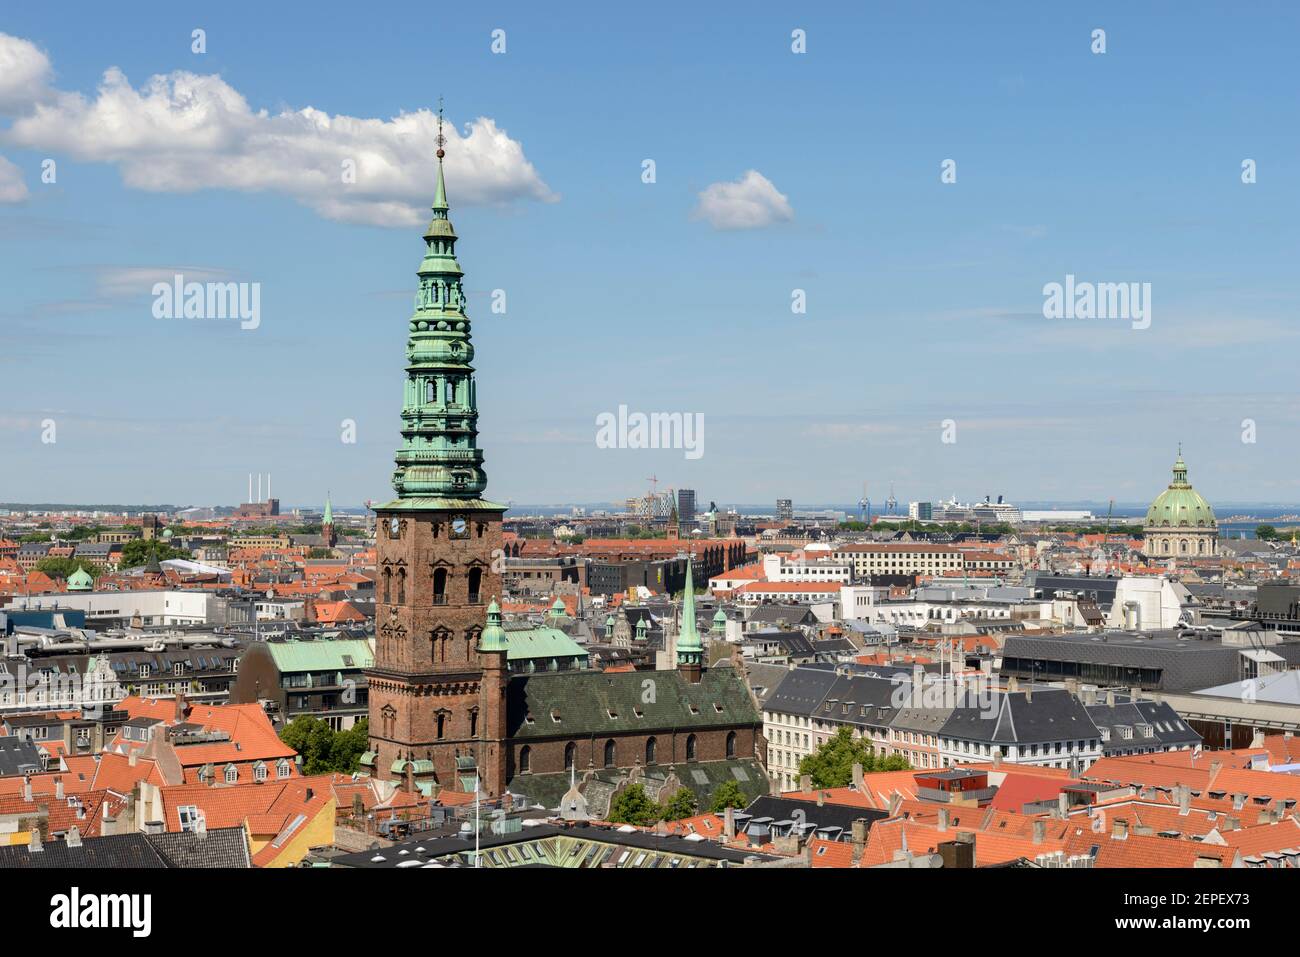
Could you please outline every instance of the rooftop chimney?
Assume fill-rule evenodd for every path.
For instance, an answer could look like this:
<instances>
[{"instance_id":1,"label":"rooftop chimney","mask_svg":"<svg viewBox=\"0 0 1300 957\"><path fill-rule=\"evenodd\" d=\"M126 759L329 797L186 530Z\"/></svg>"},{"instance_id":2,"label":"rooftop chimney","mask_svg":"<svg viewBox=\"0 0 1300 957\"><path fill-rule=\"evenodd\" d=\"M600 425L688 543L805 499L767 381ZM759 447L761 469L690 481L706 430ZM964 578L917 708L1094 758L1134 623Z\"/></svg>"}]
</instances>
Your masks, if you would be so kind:
<instances>
[{"instance_id":1,"label":"rooftop chimney","mask_svg":"<svg viewBox=\"0 0 1300 957\"><path fill-rule=\"evenodd\" d=\"M852 765L852 778L853 788L860 793L865 792L864 772L863 767L859 762Z\"/></svg>"},{"instance_id":2,"label":"rooftop chimney","mask_svg":"<svg viewBox=\"0 0 1300 957\"><path fill-rule=\"evenodd\" d=\"M78 828L74 826L68 830L65 840L67 847L81 847L82 843L81 836Z\"/></svg>"},{"instance_id":3,"label":"rooftop chimney","mask_svg":"<svg viewBox=\"0 0 1300 957\"><path fill-rule=\"evenodd\" d=\"M1046 825L1044 820L1038 819L1033 822L1032 839L1032 843L1036 845L1042 844L1045 839L1046 833Z\"/></svg>"},{"instance_id":4,"label":"rooftop chimney","mask_svg":"<svg viewBox=\"0 0 1300 957\"><path fill-rule=\"evenodd\" d=\"M937 830L943 832L948 829L949 821L949 809L941 806L938 810L938 817Z\"/></svg>"},{"instance_id":5,"label":"rooftop chimney","mask_svg":"<svg viewBox=\"0 0 1300 957\"><path fill-rule=\"evenodd\" d=\"M1126 840L1127 836L1127 822L1123 819L1116 819L1113 824L1112 834L1112 838L1116 840Z\"/></svg>"},{"instance_id":6,"label":"rooftop chimney","mask_svg":"<svg viewBox=\"0 0 1300 957\"><path fill-rule=\"evenodd\" d=\"M727 843L734 841L736 834L734 814L735 814L735 809L729 805L724 811L724 839Z\"/></svg>"},{"instance_id":7,"label":"rooftop chimney","mask_svg":"<svg viewBox=\"0 0 1300 957\"><path fill-rule=\"evenodd\" d=\"M800 776L799 783L801 793L802 792L807 792L811 790L811 779L810 775L805 774Z\"/></svg>"},{"instance_id":8,"label":"rooftop chimney","mask_svg":"<svg viewBox=\"0 0 1300 957\"><path fill-rule=\"evenodd\" d=\"M1179 785L1176 789L1177 798L1179 807L1179 815L1184 816L1188 815L1190 811L1191 790L1189 785Z\"/></svg>"},{"instance_id":9,"label":"rooftop chimney","mask_svg":"<svg viewBox=\"0 0 1300 957\"><path fill-rule=\"evenodd\" d=\"M43 852L42 840L39 828L36 823L33 823L30 833L29 843L28 847L29 853Z\"/></svg>"},{"instance_id":10,"label":"rooftop chimney","mask_svg":"<svg viewBox=\"0 0 1300 957\"><path fill-rule=\"evenodd\" d=\"M55 798L58 800L64 800L64 788L62 776L57 776L54 778L55 790Z\"/></svg>"}]
</instances>

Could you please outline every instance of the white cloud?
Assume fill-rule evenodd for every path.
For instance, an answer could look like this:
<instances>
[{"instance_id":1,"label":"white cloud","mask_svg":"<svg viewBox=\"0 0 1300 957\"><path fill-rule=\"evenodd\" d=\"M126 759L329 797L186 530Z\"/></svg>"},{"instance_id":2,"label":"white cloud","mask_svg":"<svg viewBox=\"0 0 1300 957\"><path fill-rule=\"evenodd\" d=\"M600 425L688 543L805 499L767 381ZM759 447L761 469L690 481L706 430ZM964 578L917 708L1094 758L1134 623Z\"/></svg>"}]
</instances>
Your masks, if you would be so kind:
<instances>
[{"instance_id":1,"label":"white cloud","mask_svg":"<svg viewBox=\"0 0 1300 957\"><path fill-rule=\"evenodd\" d=\"M48 57L30 41L0 33L0 112L7 112L13 108L26 106L44 99L49 93L48 82L51 71Z\"/></svg>"},{"instance_id":2,"label":"white cloud","mask_svg":"<svg viewBox=\"0 0 1300 957\"><path fill-rule=\"evenodd\" d=\"M137 90L116 66L107 70L93 99L76 92L43 91L49 63L28 42L0 34L0 51L26 66L27 82L0 85L0 98L9 92L8 114L16 117L5 137L13 145L68 154L79 160L115 163L128 187L155 192L187 192L210 188L277 192L291 197L330 219L405 227L423 223L433 191L437 122L430 110L402 114L388 120L332 115L311 107L274 113L252 109L245 97L218 76L179 71L152 77ZM449 123L446 163L450 197L454 204L493 204L521 199L556 200L518 144L489 117L478 117L462 131ZM344 162L355 165L355 183L344 182ZM44 71L31 60L32 51L43 59Z\"/></svg>"},{"instance_id":3,"label":"white cloud","mask_svg":"<svg viewBox=\"0 0 1300 957\"><path fill-rule=\"evenodd\" d=\"M4 157L0 155L0 204L10 204L23 202L28 197L28 192L21 169Z\"/></svg>"},{"instance_id":4,"label":"white cloud","mask_svg":"<svg viewBox=\"0 0 1300 957\"><path fill-rule=\"evenodd\" d=\"M706 220L714 229L727 230L756 229L793 219L794 213L787 197L779 192L771 181L755 170L749 170L736 182L711 184L699 194L699 201L694 213L694 218Z\"/></svg>"}]
</instances>

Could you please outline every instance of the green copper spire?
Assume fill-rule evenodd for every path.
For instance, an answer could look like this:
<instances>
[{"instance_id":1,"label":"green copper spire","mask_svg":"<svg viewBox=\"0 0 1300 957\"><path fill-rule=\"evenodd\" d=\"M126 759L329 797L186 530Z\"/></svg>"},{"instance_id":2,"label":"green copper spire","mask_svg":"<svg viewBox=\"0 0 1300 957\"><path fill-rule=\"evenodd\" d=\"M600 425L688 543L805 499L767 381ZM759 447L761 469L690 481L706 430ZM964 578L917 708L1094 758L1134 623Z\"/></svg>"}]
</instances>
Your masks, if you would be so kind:
<instances>
[{"instance_id":1,"label":"green copper spire","mask_svg":"<svg viewBox=\"0 0 1300 957\"><path fill-rule=\"evenodd\" d=\"M437 180L431 220L424 236L426 252L417 272L419 285L408 333L406 376L401 431L403 441L397 453L393 484L398 500L380 508L463 507L501 509L480 499L486 487L482 450L477 446L478 424L477 401L469 318L466 313L462 271L454 253L457 237L449 218L443 164L445 138L442 133L442 112L440 106L437 145Z\"/></svg>"},{"instance_id":2,"label":"green copper spire","mask_svg":"<svg viewBox=\"0 0 1300 957\"><path fill-rule=\"evenodd\" d=\"M720 606L716 611L712 620L713 624L711 629L712 633L719 634L725 633L725 628L728 618L723 610Z\"/></svg>"},{"instance_id":3,"label":"green copper spire","mask_svg":"<svg viewBox=\"0 0 1300 957\"><path fill-rule=\"evenodd\" d=\"M329 493L327 491L327 498L324 509L322 525L333 525L332 506Z\"/></svg>"},{"instance_id":4,"label":"green copper spire","mask_svg":"<svg viewBox=\"0 0 1300 957\"><path fill-rule=\"evenodd\" d=\"M692 561L688 558L681 616L681 624L677 639L677 656L679 665L700 664L702 659L703 647L697 626L693 585Z\"/></svg>"},{"instance_id":5,"label":"green copper spire","mask_svg":"<svg viewBox=\"0 0 1300 957\"><path fill-rule=\"evenodd\" d=\"M494 597L487 608L487 624L480 636L479 647L480 652L502 652L508 650L508 642L506 633L501 624L501 615L499 605Z\"/></svg>"}]
</instances>

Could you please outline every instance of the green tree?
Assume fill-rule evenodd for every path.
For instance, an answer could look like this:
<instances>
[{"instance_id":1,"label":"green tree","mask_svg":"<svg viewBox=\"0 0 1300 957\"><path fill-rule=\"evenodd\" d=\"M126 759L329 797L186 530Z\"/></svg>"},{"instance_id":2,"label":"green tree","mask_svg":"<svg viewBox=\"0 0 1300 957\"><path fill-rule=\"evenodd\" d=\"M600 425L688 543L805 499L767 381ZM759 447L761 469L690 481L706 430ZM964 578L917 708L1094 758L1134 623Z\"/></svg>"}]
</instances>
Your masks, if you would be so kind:
<instances>
[{"instance_id":1,"label":"green tree","mask_svg":"<svg viewBox=\"0 0 1300 957\"><path fill-rule=\"evenodd\" d=\"M860 764L865 772L888 770L902 770L910 767L906 760L898 755L878 757L867 739L854 737L851 729L847 726L841 726L833 737L819 746L815 752L803 758L799 766L800 775L809 775L813 788L830 788L845 787L852 783L852 769L854 764Z\"/></svg>"},{"instance_id":2,"label":"green tree","mask_svg":"<svg viewBox=\"0 0 1300 957\"><path fill-rule=\"evenodd\" d=\"M715 813L723 813L727 807L742 809L748 805L749 800L736 781L730 779L723 782L713 793L711 811Z\"/></svg>"},{"instance_id":3,"label":"green tree","mask_svg":"<svg viewBox=\"0 0 1300 957\"><path fill-rule=\"evenodd\" d=\"M358 770L360 757L369 748L368 731L368 720L362 717L349 729L336 733L330 751L331 770L345 774L350 774Z\"/></svg>"},{"instance_id":4,"label":"green tree","mask_svg":"<svg viewBox=\"0 0 1300 957\"><path fill-rule=\"evenodd\" d=\"M688 788L680 787L672 797L660 807L660 816L663 821L675 821L696 815L698 808L698 803L694 793Z\"/></svg>"},{"instance_id":5,"label":"green tree","mask_svg":"<svg viewBox=\"0 0 1300 957\"><path fill-rule=\"evenodd\" d=\"M356 722L351 729L335 732L325 721L305 715L298 717L281 729L279 738L302 756L302 772L308 775L336 772L349 774L357 770L360 757L368 747L368 722L364 718Z\"/></svg>"},{"instance_id":6,"label":"green tree","mask_svg":"<svg viewBox=\"0 0 1300 957\"><path fill-rule=\"evenodd\" d=\"M134 539L123 544L120 562L121 567L129 568L146 565L155 558L160 562L170 559L190 557L190 553L182 549L176 548L159 539Z\"/></svg>"},{"instance_id":7,"label":"green tree","mask_svg":"<svg viewBox=\"0 0 1300 957\"><path fill-rule=\"evenodd\" d=\"M1270 541L1275 540L1278 536L1277 528L1270 524L1261 524L1256 527L1255 532L1256 538L1262 541Z\"/></svg>"},{"instance_id":8,"label":"green tree","mask_svg":"<svg viewBox=\"0 0 1300 957\"><path fill-rule=\"evenodd\" d=\"M102 571L99 566L81 559L56 557L44 559L37 563L34 568L52 578L67 580L77 569L83 569L93 577L98 577Z\"/></svg>"},{"instance_id":9,"label":"green tree","mask_svg":"<svg viewBox=\"0 0 1300 957\"><path fill-rule=\"evenodd\" d=\"M660 818L661 808L647 796L643 787L640 783L630 785L614 798L610 808L609 818L612 823L624 823L640 826L649 826L655 824Z\"/></svg>"}]
</instances>

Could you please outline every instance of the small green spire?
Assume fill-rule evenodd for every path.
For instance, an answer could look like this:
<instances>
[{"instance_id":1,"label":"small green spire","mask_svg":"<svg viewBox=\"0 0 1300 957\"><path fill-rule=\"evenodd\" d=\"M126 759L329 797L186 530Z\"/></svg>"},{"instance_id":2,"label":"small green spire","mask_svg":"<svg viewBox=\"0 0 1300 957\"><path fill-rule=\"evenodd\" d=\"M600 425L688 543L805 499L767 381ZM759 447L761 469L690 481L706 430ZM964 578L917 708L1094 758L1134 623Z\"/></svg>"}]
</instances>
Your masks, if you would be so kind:
<instances>
[{"instance_id":1,"label":"small green spire","mask_svg":"<svg viewBox=\"0 0 1300 957\"><path fill-rule=\"evenodd\" d=\"M332 506L329 493L327 490L327 498L324 509L323 520L323 525L332 525L333 523Z\"/></svg>"},{"instance_id":2,"label":"small green spire","mask_svg":"<svg viewBox=\"0 0 1300 957\"><path fill-rule=\"evenodd\" d=\"M725 632L725 626L728 620L725 613L720 606L715 613L712 620L713 621L712 630L713 633L721 634Z\"/></svg>"},{"instance_id":3,"label":"small green spire","mask_svg":"<svg viewBox=\"0 0 1300 957\"><path fill-rule=\"evenodd\" d=\"M679 665L688 664L699 664L702 658L703 647L696 620L693 580L692 561L688 559L681 617L681 624L677 639L677 655Z\"/></svg>"},{"instance_id":4,"label":"small green spire","mask_svg":"<svg viewBox=\"0 0 1300 957\"><path fill-rule=\"evenodd\" d=\"M501 624L501 614L499 605L494 597L491 601L487 610L487 624L480 636L479 645L479 652L503 652L508 650L508 641L506 633Z\"/></svg>"}]
</instances>

